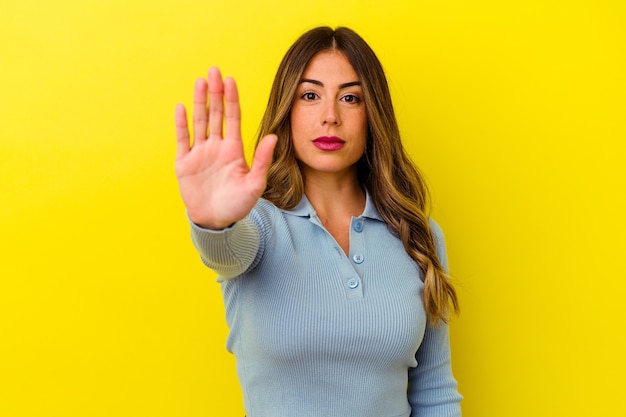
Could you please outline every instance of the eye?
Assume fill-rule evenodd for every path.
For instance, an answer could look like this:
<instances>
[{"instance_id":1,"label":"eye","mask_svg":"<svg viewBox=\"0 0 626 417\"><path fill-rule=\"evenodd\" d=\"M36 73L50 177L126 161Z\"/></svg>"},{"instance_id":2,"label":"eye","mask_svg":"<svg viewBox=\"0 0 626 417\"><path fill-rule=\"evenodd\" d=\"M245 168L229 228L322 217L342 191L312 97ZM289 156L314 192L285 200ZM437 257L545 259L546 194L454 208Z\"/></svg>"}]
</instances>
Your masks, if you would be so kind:
<instances>
[{"instance_id":1,"label":"eye","mask_svg":"<svg viewBox=\"0 0 626 417\"><path fill-rule=\"evenodd\" d=\"M361 100L357 95L351 94L347 94L341 98L341 100L347 103L354 104L358 104Z\"/></svg>"},{"instance_id":2,"label":"eye","mask_svg":"<svg viewBox=\"0 0 626 417\"><path fill-rule=\"evenodd\" d=\"M318 96L315 92L308 91L310 92L306 92L301 95L301 98L306 101L311 101L315 100Z\"/></svg>"}]
</instances>

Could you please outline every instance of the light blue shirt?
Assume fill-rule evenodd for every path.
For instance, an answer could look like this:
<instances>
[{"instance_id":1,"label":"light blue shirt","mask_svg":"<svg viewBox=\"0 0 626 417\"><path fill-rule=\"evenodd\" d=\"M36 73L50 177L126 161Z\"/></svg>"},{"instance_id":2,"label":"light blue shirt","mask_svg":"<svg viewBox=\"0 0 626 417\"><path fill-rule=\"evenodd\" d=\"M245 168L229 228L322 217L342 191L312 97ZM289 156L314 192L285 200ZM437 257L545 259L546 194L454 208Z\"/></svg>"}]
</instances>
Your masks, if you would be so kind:
<instances>
[{"instance_id":1,"label":"light blue shirt","mask_svg":"<svg viewBox=\"0 0 626 417\"><path fill-rule=\"evenodd\" d=\"M324 227L306 197L292 210L282 210L261 199L246 218L221 231L209 231L192 224L192 239L205 264L219 273L230 331L226 348L236 356L238 376L242 387L246 417L460 417L460 396L451 370L448 327L443 323L436 327L428 326L422 297L423 287L421 270L407 254L400 240L391 234L368 196L363 214L350 220L350 252L348 257ZM435 237L440 261L447 268L444 238L438 225L431 220L431 229Z\"/></svg>"}]
</instances>

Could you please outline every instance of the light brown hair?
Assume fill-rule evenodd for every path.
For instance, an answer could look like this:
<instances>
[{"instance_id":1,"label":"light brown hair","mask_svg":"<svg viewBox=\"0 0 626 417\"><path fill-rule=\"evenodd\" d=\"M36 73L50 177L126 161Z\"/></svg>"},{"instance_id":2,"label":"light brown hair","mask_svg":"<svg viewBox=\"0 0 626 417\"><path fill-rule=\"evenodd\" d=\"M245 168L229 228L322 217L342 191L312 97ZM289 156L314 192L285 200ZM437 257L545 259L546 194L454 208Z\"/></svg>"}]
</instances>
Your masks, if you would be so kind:
<instances>
[{"instance_id":1,"label":"light brown hair","mask_svg":"<svg viewBox=\"0 0 626 417\"><path fill-rule=\"evenodd\" d=\"M275 133L278 139L269 171L267 185L263 197L283 210L293 208L301 199L304 193L304 181L293 149L290 122L290 112L296 96L296 89L309 62L317 54L324 51L339 51L346 56L359 78L363 91L369 131L365 153L357 165L359 180L369 193L376 208L393 234L401 240L408 254L420 267L424 276L424 303L431 324L448 321L450 306L457 312L459 307L456 293L437 256L435 242L429 226L427 212L429 197L427 186L422 176L403 148L387 82L382 66L372 49L358 34L347 28L318 27L303 34L291 47L283 58L274 80L265 114L260 127L257 142L266 134Z\"/></svg>"}]
</instances>

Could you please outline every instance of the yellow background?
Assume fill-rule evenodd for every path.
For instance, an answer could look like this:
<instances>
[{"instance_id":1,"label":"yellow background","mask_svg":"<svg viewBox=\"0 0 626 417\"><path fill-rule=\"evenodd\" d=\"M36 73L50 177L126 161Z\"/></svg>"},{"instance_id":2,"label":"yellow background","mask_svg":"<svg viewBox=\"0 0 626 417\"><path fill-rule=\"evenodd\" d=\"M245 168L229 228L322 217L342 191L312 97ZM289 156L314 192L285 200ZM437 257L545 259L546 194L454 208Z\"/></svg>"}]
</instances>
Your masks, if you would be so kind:
<instances>
[{"instance_id":1,"label":"yellow background","mask_svg":"<svg viewBox=\"0 0 626 417\"><path fill-rule=\"evenodd\" d=\"M626 89L626 3L620 0L344 1L297 1L95 0L3 1L0 11L0 416L213 416L242 417L243 410L232 357L224 351L226 329L219 287L193 251L173 172L174 143L173 112L176 102L191 103L193 81L214 64L239 81L247 144L256 132L276 66L288 46L305 30L320 24L351 26L372 44L387 70L403 134L411 153L426 174L434 195L433 215L446 232L452 272L457 277L463 312L451 325L454 370L460 384L465 417L568 416L626 416L624 400L626 291L625 275Z\"/></svg>"}]
</instances>

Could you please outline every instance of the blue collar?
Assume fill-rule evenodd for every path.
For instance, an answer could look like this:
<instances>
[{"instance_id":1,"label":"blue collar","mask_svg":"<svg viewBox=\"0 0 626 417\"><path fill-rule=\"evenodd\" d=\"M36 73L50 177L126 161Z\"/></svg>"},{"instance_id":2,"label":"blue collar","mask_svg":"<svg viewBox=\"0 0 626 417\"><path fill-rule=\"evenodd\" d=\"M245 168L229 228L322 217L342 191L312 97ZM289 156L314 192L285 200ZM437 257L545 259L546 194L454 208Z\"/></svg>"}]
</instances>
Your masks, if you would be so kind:
<instances>
[{"instance_id":1,"label":"blue collar","mask_svg":"<svg viewBox=\"0 0 626 417\"><path fill-rule=\"evenodd\" d=\"M309 201L305 194L301 200L293 209L289 210L280 210L287 214L303 217L317 217L315 210ZM379 213L376 209L372 200L369 193L366 190L366 202L364 210L360 217L363 217L377 220L382 222L383 220Z\"/></svg>"}]
</instances>

